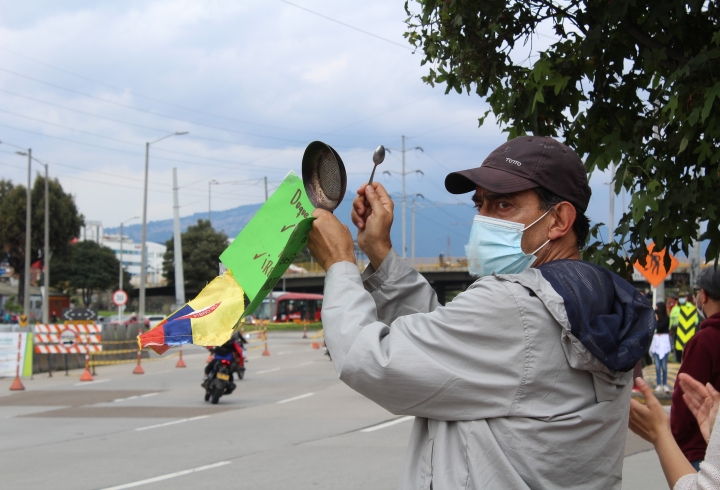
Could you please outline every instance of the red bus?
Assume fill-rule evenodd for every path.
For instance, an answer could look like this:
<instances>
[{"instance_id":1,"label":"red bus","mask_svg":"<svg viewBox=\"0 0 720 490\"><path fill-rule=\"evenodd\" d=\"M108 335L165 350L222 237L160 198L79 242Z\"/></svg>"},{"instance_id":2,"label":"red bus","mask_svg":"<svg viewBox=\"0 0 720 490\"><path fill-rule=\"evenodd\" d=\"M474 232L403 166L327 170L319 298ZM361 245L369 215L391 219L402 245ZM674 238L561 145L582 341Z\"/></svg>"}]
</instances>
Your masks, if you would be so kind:
<instances>
[{"instance_id":1,"label":"red bus","mask_svg":"<svg viewBox=\"0 0 720 490\"><path fill-rule=\"evenodd\" d=\"M320 321L322 307L323 295L319 294L283 292L273 292L273 322L290 322L298 320L305 320L311 322ZM254 319L268 320L270 317L270 299L266 298L253 314Z\"/></svg>"}]
</instances>

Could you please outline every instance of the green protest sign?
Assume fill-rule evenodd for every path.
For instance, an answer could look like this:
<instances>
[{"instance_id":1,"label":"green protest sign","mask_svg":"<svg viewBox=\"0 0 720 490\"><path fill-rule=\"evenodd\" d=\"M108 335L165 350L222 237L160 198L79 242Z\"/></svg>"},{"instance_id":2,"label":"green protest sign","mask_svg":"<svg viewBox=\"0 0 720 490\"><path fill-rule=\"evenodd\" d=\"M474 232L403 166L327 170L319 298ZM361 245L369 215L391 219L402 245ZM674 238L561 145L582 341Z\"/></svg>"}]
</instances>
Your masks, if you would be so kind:
<instances>
[{"instance_id":1,"label":"green protest sign","mask_svg":"<svg viewBox=\"0 0 720 490\"><path fill-rule=\"evenodd\" d=\"M271 196L220 257L221 262L229 269L250 300L243 317L253 312L288 268L292 261L307 243L307 235L312 227L311 213L315 209L307 198L302 181L296 173L290 172L279 187Z\"/></svg>"}]
</instances>

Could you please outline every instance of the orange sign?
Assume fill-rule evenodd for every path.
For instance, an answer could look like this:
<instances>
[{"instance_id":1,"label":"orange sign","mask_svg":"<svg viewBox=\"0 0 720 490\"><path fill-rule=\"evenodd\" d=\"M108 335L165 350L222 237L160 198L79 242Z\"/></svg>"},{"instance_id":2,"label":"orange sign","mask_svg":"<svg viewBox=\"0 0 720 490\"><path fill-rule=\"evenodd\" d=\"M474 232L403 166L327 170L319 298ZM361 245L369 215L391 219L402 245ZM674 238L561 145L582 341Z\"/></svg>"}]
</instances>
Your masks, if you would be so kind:
<instances>
[{"instance_id":1,"label":"orange sign","mask_svg":"<svg viewBox=\"0 0 720 490\"><path fill-rule=\"evenodd\" d=\"M639 261L634 264L635 269L643 275L653 287L657 287L664 281L667 276L675 270L678 265L678 261L674 256L670 255L671 262L669 270L666 271L664 262L665 258L666 250L662 250L661 252L653 252L654 245L652 242L648 247L649 254L646 259L646 264L643 268Z\"/></svg>"}]
</instances>

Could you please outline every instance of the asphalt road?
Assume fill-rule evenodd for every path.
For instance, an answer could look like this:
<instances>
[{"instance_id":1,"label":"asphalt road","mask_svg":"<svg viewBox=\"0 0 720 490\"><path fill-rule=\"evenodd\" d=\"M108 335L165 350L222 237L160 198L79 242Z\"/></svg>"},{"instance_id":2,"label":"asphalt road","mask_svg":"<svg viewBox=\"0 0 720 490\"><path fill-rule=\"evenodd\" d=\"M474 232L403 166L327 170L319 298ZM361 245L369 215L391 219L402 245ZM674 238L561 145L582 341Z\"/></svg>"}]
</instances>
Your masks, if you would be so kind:
<instances>
[{"instance_id":1,"label":"asphalt road","mask_svg":"<svg viewBox=\"0 0 720 490\"><path fill-rule=\"evenodd\" d=\"M45 373L25 381L25 392L9 392L10 379L0 379L0 489L112 489L132 488L167 489L226 488L279 489L396 489L412 422L409 418L395 416L355 393L338 380L333 367L320 350L311 349L309 340L301 340L301 333L270 333L270 357L260 357L261 350L251 351L247 374L233 394L222 398L217 406L203 401L204 391L200 385L207 352L192 346L185 350L186 369L174 368L177 357L144 363L145 375L133 375L131 364L100 367L94 382L80 383L78 370L67 377L58 372L50 379ZM648 444L632 435L628 437L623 489L666 488L656 459Z\"/></svg>"}]
</instances>

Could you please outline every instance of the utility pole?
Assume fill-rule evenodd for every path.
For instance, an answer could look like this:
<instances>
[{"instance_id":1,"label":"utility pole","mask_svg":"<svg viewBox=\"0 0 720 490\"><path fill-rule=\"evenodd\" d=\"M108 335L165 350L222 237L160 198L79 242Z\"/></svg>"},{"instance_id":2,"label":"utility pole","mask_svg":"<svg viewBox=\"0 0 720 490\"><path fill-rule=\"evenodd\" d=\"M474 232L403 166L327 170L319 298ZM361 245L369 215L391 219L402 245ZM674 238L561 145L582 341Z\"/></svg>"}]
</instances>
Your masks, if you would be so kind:
<instances>
[{"instance_id":1,"label":"utility pole","mask_svg":"<svg viewBox=\"0 0 720 490\"><path fill-rule=\"evenodd\" d=\"M265 200L266 202L268 199L268 187L267 176L265 176L264 179Z\"/></svg>"},{"instance_id":2,"label":"utility pole","mask_svg":"<svg viewBox=\"0 0 720 490\"><path fill-rule=\"evenodd\" d=\"M26 225L25 248L24 279L23 312L29 322L29 316L30 302L29 298L30 278L31 232L31 166L32 158L31 149L27 149L28 163L27 182L26 205Z\"/></svg>"},{"instance_id":3,"label":"utility pole","mask_svg":"<svg viewBox=\"0 0 720 490\"><path fill-rule=\"evenodd\" d=\"M402 178L402 195L401 199L402 207L402 255L403 259L407 259L407 247L406 243L407 239L406 226L406 176L415 173L422 175L425 174L420 170L416 170L406 171L406 166L405 155L407 151L417 150L424 151L419 145L408 149L405 146L405 141L406 137L402 135L401 157L402 165L402 171L399 173ZM385 171L382 173L390 175L399 172Z\"/></svg>"},{"instance_id":4,"label":"utility pole","mask_svg":"<svg viewBox=\"0 0 720 490\"><path fill-rule=\"evenodd\" d=\"M184 278L180 224L179 213L178 184L177 181L177 169L173 167L173 200L174 204L173 208L174 214L174 257L175 279L175 284L176 304L178 309L185 304Z\"/></svg>"}]
</instances>

